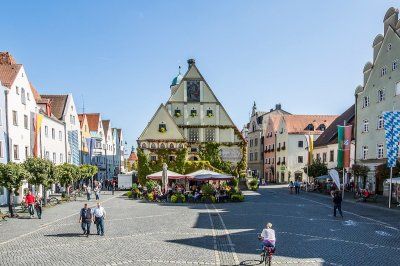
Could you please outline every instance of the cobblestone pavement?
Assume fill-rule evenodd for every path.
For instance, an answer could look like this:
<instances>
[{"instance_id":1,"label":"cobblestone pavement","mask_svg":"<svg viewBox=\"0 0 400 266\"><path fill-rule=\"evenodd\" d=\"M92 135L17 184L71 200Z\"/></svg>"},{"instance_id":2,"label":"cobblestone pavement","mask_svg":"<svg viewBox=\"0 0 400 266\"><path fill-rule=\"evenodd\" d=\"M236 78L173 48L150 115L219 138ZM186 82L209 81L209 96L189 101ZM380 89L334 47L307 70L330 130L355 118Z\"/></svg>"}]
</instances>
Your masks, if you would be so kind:
<instances>
[{"instance_id":1,"label":"cobblestone pavement","mask_svg":"<svg viewBox=\"0 0 400 266\"><path fill-rule=\"evenodd\" d=\"M72 202L45 210L43 220L31 219L10 219L0 224L0 265L239 265L256 265L259 258L257 235L267 221L272 222L277 232L278 245L276 254L273 259L273 264L300 265L397 265L400 260L400 220L399 214L376 208L372 210L360 204L344 203L345 219L333 218L329 199L311 194L289 195L286 189L278 187L262 188L257 192L247 193L246 202L210 205L198 204L155 204L129 200L117 192L115 196L103 194L101 199L108 215L106 222L106 235L102 237L94 235L95 227L91 230L93 235L87 238L82 236L78 222L78 212L84 202Z\"/></svg>"}]
</instances>

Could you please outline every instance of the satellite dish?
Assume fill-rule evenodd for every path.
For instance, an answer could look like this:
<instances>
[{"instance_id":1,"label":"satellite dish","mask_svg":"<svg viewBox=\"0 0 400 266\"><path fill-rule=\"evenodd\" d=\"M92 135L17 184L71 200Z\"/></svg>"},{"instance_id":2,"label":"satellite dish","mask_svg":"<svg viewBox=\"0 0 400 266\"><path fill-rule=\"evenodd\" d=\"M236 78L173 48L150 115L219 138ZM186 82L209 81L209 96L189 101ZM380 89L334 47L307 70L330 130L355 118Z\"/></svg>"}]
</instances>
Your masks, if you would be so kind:
<instances>
[{"instance_id":1,"label":"satellite dish","mask_svg":"<svg viewBox=\"0 0 400 266\"><path fill-rule=\"evenodd\" d=\"M332 170L329 170L329 174L337 186L339 189L340 187L340 183L339 174L337 170L334 169L330 169Z\"/></svg>"}]
</instances>

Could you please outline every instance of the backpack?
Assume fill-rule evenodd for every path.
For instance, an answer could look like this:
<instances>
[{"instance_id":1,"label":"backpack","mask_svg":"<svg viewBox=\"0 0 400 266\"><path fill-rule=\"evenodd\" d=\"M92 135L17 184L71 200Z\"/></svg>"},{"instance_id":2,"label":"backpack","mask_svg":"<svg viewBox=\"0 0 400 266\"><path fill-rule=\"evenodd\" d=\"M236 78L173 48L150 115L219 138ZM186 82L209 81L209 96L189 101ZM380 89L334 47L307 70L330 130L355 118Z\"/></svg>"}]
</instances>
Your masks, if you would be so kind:
<instances>
[{"instance_id":1,"label":"backpack","mask_svg":"<svg viewBox=\"0 0 400 266\"><path fill-rule=\"evenodd\" d=\"M84 207L81 211L81 214L82 220L91 220L92 218L92 213L90 208L87 209L85 213L85 211Z\"/></svg>"}]
</instances>

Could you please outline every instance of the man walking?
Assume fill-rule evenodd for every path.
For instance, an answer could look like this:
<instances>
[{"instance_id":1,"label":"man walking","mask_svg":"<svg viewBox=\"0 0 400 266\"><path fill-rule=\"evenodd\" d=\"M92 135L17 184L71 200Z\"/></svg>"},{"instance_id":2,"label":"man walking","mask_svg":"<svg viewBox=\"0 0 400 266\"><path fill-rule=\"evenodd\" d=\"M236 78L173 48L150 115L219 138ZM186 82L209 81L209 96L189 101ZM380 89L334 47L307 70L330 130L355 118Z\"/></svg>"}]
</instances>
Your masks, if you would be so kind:
<instances>
[{"instance_id":1,"label":"man walking","mask_svg":"<svg viewBox=\"0 0 400 266\"><path fill-rule=\"evenodd\" d=\"M87 199L89 202L91 198L91 191L92 193L91 188L89 184L86 189Z\"/></svg>"},{"instance_id":2,"label":"man walking","mask_svg":"<svg viewBox=\"0 0 400 266\"><path fill-rule=\"evenodd\" d=\"M300 192L300 183L297 179L294 184L295 188L295 194L299 194Z\"/></svg>"},{"instance_id":3,"label":"man walking","mask_svg":"<svg viewBox=\"0 0 400 266\"><path fill-rule=\"evenodd\" d=\"M99 235L104 236L104 221L106 217L106 212L99 202L98 201L96 209L95 207L93 211L98 236Z\"/></svg>"},{"instance_id":4,"label":"man walking","mask_svg":"<svg viewBox=\"0 0 400 266\"><path fill-rule=\"evenodd\" d=\"M30 218L33 218L34 216L34 211L35 199L34 195L32 195L31 191L28 191L28 193L25 198L25 204L27 205L30 216Z\"/></svg>"},{"instance_id":5,"label":"man walking","mask_svg":"<svg viewBox=\"0 0 400 266\"><path fill-rule=\"evenodd\" d=\"M83 235L86 235L87 238L90 234L90 230L92 219L92 210L89 208L87 203L85 203L84 206L85 207L81 209L79 223L81 223L81 227L83 231Z\"/></svg>"},{"instance_id":6,"label":"man walking","mask_svg":"<svg viewBox=\"0 0 400 266\"><path fill-rule=\"evenodd\" d=\"M94 190L95 194L96 201L100 200L99 199L100 193L100 185L97 185Z\"/></svg>"},{"instance_id":7,"label":"man walking","mask_svg":"<svg viewBox=\"0 0 400 266\"><path fill-rule=\"evenodd\" d=\"M336 217L336 210L338 210L338 211L342 218L343 218L343 216L341 206L342 202L342 198L339 192L337 190L334 194L333 200L334 206L334 217Z\"/></svg>"}]
</instances>

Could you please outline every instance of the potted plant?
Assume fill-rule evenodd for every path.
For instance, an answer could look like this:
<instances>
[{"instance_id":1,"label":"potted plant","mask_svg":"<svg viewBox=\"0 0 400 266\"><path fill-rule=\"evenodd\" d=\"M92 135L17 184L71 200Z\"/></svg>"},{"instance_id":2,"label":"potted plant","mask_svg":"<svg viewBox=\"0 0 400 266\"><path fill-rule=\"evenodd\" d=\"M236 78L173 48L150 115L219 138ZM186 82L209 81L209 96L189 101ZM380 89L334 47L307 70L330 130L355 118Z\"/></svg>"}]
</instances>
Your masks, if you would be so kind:
<instances>
[{"instance_id":1,"label":"potted plant","mask_svg":"<svg viewBox=\"0 0 400 266\"><path fill-rule=\"evenodd\" d=\"M214 189L211 184L207 184L209 183L205 184L201 187L202 195L202 201L207 204L214 203L216 202L216 199L214 195Z\"/></svg>"}]
</instances>

